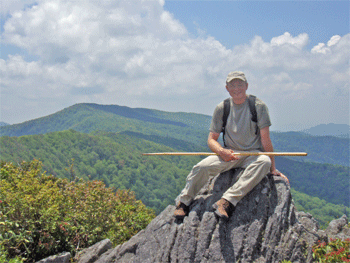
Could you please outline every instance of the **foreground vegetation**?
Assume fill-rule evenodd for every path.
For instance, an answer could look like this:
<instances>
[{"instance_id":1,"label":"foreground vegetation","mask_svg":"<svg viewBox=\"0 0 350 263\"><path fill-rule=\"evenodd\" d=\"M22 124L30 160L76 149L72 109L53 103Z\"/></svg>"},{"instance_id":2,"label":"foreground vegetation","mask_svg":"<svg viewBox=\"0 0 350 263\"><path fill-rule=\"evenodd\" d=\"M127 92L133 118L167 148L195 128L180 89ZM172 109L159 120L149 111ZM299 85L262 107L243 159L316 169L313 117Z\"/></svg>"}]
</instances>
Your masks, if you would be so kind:
<instances>
[{"instance_id":1,"label":"foreground vegetation","mask_svg":"<svg viewBox=\"0 0 350 263\"><path fill-rule=\"evenodd\" d=\"M43 174L40 161L35 160L31 162L24 162L17 166L10 163L1 163L0 178L0 252L10 258L21 258L27 262L34 262L51 255L66 251L76 254L79 250L89 246L103 239L108 238L116 245L124 242L148 225L155 215L153 211L145 206L141 201L136 200L132 192L125 190L114 190L106 187L101 181L69 180ZM1 260L7 261L1 255ZM12 259L12 263L19 260Z\"/></svg>"},{"instance_id":2,"label":"foreground vegetation","mask_svg":"<svg viewBox=\"0 0 350 263\"><path fill-rule=\"evenodd\" d=\"M350 239L343 240L337 239L330 239L329 241L325 242L326 241L321 241L319 240L317 244L313 246L313 258L314 258L316 262L323 263L333 263L346 262L350 262Z\"/></svg>"},{"instance_id":3,"label":"foreground vegetation","mask_svg":"<svg viewBox=\"0 0 350 263\"><path fill-rule=\"evenodd\" d=\"M34 262L48 256L65 251L69 251L74 255L80 250L108 237L116 245L126 241L146 226L155 216L153 211L145 207L141 202L136 200L132 192L125 190L119 190L115 192L110 188L106 188L102 181L85 181L81 179L70 181L45 174L39 161L35 160L31 162L23 162L18 166L8 163L1 163L0 170L0 263ZM328 242L319 242L313 248L313 258L319 262L350 262L350 255L349 250L350 240L332 239ZM298 202L306 207L308 197L301 194L302 198ZM293 190L293 196L300 195ZM317 205L317 200L310 202Z\"/></svg>"}]
</instances>

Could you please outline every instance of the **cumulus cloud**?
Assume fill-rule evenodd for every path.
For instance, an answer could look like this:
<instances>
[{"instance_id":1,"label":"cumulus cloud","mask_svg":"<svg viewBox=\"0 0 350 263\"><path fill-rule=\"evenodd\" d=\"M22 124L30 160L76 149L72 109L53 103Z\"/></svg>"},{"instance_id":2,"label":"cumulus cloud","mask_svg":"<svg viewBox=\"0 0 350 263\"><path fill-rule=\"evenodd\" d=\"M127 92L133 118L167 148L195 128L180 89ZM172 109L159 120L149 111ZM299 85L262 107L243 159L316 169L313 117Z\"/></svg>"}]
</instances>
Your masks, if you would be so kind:
<instances>
[{"instance_id":1,"label":"cumulus cloud","mask_svg":"<svg viewBox=\"0 0 350 263\"><path fill-rule=\"evenodd\" d=\"M289 32L285 32L283 35L276 37L272 38L271 41L271 45L274 46L290 45L296 47L300 49L304 47L308 44L308 40L309 38L307 34L306 33L298 35L299 36L293 37Z\"/></svg>"},{"instance_id":2,"label":"cumulus cloud","mask_svg":"<svg viewBox=\"0 0 350 263\"><path fill-rule=\"evenodd\" d=\"M14 12L14 11L21 10L34 4L36 2L32 0L2 0L1 3L1 5L0 14L5 17L6 16Z\"/></svg>"},{"instance_id":3,"label":"cumulus cloud","mask_svg":"<svg viewBox=\"0 0 350 263\"><path fill-rule=\"evenodd\" d=\"M20 6L18 1L11 5L7 2L7 9L10 16L5 22L1 38L3 43L21 48L38 59L30 59L17 54L13 54L4 59L0 59L1 93L9 98L1 101L1 120L13 123L48 114L46 112L27 108L39 104L50 113L79 102L91 102L153 108L174 111L188 111L210 114L217 103L227 96L224 86L227 73L232 70L239 69L246 72L249 83L249 90L261 97L269 104L285 106L288 102L292 110L299 103L305 103L297 109L302 108L306 111L314 97L323 102L331 96L338 99L339 94L348 95L349 72L348 67L350 34L343 36L333 36L326 44L322 43L309 50L305 49L310 38L306 33L294 36L287 32L266 42L258 35L249 43L228 49L214 38L203 35L193 39L181 22L175 19L173 15L163 9L164 1L97 1L39 0L33 5ZM19 108L15 117L11 112L15 100ZM282 115L278 122L286 122ZM348 103L341 101L344 105L348 107ZM329 90L339 90L335 93Z\"/></svg>"},{"instance_id":4,"label":"cumulus cloud","mask_svg":"<svg viewBox=\"0 0 350 263\"><path fill-rule=\"evenodd\" d=\"M337 35L336 35L332 37L331 38L327 43L328 46L332 46L337 44L341 38L341 36Z\"/></svg>"},{"instance_id":5,"label":"cumulus cloud","mask_svg":"<svg viewBox=\"0 0 350 263\"><path fill-rule=\"evenodd\" d=\"M332 37L331 38L327 43L328 44L323 43L319 43L319 44L312 48L311 52L314 53L330 54L331 52L331 47L336 45L341 39L341 36L337 35L336 35Z\"/></svg>"}]
</instances>

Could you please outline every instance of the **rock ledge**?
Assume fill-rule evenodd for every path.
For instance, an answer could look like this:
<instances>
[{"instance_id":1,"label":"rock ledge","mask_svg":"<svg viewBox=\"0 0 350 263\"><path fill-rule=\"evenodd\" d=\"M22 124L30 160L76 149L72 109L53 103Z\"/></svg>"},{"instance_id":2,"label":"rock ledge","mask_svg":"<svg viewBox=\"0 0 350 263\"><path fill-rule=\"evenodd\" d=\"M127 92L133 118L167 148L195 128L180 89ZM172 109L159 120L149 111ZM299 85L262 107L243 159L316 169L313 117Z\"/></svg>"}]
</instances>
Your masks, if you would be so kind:
<instances>
[{"instance_id":1,"label":"rock ledge","mask_svg":"<svg viewBox=\"0 0 350 263\"><path fill-rule=\"evenodd\" d=\"M211 207L235 181L242 171L241 169L236 169L221 174L215 177L204 187L191 205L189 215L181 223L174 220L173 214L175 207L169 206L144 229L125 243L113 248L109 240L104 240L85 250L81 256L75 260L80 263L133 262L238 262L279 262L286 260L293 262L312 262L312 246L319 240L327 240L328 236L335 238L349 238L348 220L345 215L341 218L332 221L326 231L319 230L318 223L310 214L296 211L292 198L289 185L280 177L267 176L244 198L239 202L232 216L229 221L224 221L216 217Z\"/></svg>"}]
</instances>

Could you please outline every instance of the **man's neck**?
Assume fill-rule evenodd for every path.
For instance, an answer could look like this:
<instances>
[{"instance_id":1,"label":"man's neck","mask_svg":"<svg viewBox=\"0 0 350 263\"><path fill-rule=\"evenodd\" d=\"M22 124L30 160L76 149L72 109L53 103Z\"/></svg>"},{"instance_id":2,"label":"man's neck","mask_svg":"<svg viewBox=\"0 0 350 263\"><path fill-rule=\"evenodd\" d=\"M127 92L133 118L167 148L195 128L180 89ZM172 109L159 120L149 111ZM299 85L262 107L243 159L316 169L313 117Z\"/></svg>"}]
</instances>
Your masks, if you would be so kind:
<instances>
[{"instance_id":1,"label":"man's neck","mask_svg":"<svg viewBox=\"0 0 350 263\"><path fill-rule=\"evenodd\" d=\"M235 104L239 105L244 103L246 101L247 97L246 95L244 98L237 100L236 100L232 98L234 103Z\"/></svg>"}]
</instances>

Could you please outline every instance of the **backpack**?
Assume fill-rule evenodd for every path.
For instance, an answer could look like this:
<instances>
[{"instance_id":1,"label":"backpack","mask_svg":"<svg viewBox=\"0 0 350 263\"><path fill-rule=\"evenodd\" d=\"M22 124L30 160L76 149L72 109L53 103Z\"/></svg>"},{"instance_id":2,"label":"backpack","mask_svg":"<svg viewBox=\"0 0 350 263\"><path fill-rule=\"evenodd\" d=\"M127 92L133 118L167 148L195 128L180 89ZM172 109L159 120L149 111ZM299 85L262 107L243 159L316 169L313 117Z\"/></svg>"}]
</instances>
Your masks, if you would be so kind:
<instances>
[{"instance_id":1,"label":"backpack","mask_svg":"<svg viewBox=\"0 0 350 263\"><path fill-rule=\"evenodd\" d=\"M223 136L224 144L226 147L225 139L224 141L225 130L227 122L227 119L230 112L230 98L224 100L224 104L223 123L222 130ZM257 113L255 104L256 98L257 97L253 95L249 95L248 98L248 102L251 114L252 114L252 118L251 119L252 121L257 123L258 119L257 118ZM255 134L257 135L259 130L258 126L257 125Z\"/></svg>"}]
</instances>

